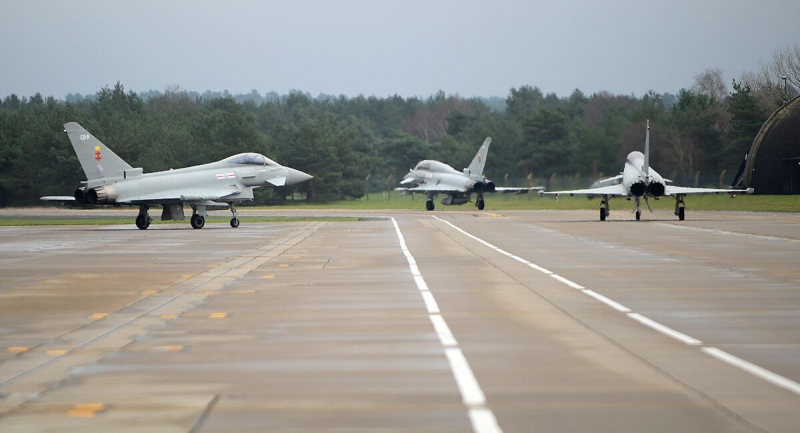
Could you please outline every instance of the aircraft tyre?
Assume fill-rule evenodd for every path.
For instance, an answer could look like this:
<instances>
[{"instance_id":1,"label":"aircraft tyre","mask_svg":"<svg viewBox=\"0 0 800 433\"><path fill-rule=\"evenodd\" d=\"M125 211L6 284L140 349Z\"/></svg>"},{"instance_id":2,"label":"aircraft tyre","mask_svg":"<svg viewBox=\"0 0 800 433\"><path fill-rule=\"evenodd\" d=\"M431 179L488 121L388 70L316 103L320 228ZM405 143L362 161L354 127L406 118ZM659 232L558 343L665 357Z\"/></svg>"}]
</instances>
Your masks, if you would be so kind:
<instances>
[{"instance_id":1,"label":"aircraft tyre","mask_svg":"<svg viewBox=\"0 0 800 433\"><path fill-rule=\"evenodd\" d=\"M600 221L605 221L606 219L606 212L605 208L601 208L600 211Z\"/></svg>"},{"instance_id":2,"label":"aircraft tyre","mask_svg":"<svg viewBox=\"0 0 800 433\"><path fill-rule=\"evenodd\" d=\"M641 211L639 211L637 210L635 214L636 219L637 221L641 219Z\"/></svg>"},{"instance_id":3,"label":"aircraft tyre","mask_svg":"<svg viewBox=\"0 0 800 433\"><path fill-rule=\"evenodd\" d=\"M427 202L426 200L426 210L429 211L433 211L435 206L434 207L434 203L432 200L428 200Z\"/></svg>"},{"instance_id":4,"label":"aircraft tyre","mask_svg":"<svg viewBox=\"0 0 800 433\"><path fill-rule=\"evenodd\" d=\"M204 217L200 215L196 214L192 216L190 221L191 225L194 229L201 229L204 227L205 221Z\"/></svg>"},{"instance_id":5,"label":"aircraft tyre","mask_svg":"<svg viewBox=\"0 0 800 433\"><path fill-rule=\"evenodd\" d=\"M678 210L678 216L680 221L684 221L685 219L685 209L684 207L680 207Z\"/></svg>"},{"instance_id":6,"label":"aircraft tyre","mask_svg":"<svg viewBox=\"0 0 800 433\"><path fill-rule=\"evenodd\" d=\"M239 219L235 217L231 219L230 222L231 227L236 228L238 228L240 224L240 221L238 220Z\"/></svg>"},{"instance_id":7,"label":"aircraft tyre","mask_svg":"<svg viewBox=\"0 0 800 433\"><path fill-rule=\"evenodd\" d=\"M484 210L485 206L485 203L483 199L482 198L477 200L477 206L478 210Z\"/></svg>"},{"instance_id":8,"label":"aircraft tyre","mask_svg":"<svg viewBox=\"0 0 800 433\"><path fill-rule=\"evenodd\" d=\"M151 222L151 218L149 216L145 215L139 215L136 219L136 227L142 230L146 230L149 226Z\"/></svg>"}]
</instances>

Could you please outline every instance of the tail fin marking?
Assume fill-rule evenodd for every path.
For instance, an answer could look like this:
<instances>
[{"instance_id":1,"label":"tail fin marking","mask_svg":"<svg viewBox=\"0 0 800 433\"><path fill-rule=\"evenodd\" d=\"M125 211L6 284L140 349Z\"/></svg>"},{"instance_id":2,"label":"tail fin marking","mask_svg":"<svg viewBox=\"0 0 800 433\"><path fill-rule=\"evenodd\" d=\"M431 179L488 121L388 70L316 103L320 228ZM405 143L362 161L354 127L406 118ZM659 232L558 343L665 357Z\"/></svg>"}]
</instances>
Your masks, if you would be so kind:
<instances>
[{"instance_id":1,"label":"tail fin marking","mask_svg":"<svg viewBox=\"0 0 800 433\"><path fill-rule=\"evenodd\" d=\"M649 132L650 128L649 127L649 118L646 122L646 135L645 142L644 161L644 165L643 170L645 177L649 178L649 159L650 153Z\"/></svg>"},{"instance_id":2,"label":"tail fin marking","mask_svg":"<svg viewBox=\"0 0 800 433\"><path fill-rule=\"evenodd\" d=\"M481 146L467 169L468 175L473 176L482 176L483 174L489 147L491 143L491 137L487 137Z\"/></svg>"},{"instance_id":3,"label":"tail fin marking","mask_svg":"<svg viewBox=\"0 0 800 433\"><path fill-rule=\"evenodd\" d=\"M132 169L132 167L118 156L110 149L76 122L69 122L64 125L65 130L75 151L81 165L89 181L110 177L124 177L124 171Z\"/></svg>"}]
</instances>

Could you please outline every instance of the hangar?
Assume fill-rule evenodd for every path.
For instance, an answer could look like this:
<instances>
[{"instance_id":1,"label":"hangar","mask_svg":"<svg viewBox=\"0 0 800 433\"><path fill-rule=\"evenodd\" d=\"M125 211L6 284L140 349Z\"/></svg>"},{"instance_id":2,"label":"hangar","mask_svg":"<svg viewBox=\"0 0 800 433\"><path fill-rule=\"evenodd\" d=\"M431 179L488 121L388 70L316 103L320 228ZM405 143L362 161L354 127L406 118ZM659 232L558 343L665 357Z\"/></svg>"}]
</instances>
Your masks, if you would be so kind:
<instances>
[{"instance_id":1,"label":"hangar","mask_svg":"<svg viewBox=\"0 0 800 433\"><path fill-rule=\"evenodd\" d=\"M739 188L754 188L755 194L800 194L800 96L793 99L773 113L763 125L757 134L733 182L732 186Z\"/></svg>"}]
</instances>

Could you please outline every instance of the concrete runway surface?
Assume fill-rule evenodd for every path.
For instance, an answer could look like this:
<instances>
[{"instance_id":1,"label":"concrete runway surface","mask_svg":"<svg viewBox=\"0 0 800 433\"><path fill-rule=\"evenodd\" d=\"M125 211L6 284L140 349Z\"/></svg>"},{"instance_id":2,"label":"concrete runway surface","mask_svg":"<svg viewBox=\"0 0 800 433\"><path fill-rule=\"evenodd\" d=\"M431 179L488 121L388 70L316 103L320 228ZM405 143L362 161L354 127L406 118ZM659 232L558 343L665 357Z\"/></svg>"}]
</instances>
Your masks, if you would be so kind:
<instances>
[{"instance_id":1,"label":"concrete runway surface","mask_svg":"<svg viewBox=\"0 0 800 433\"><path fill-rule=\"evenodd\" d=\"M668 213L645 214L641 223L621 211L602 224L594 211L471 211L467 206L456 211L369 213L368 221L250 223L245 210L240 229L213 223L198 231L186 225L156 225L143 232L132 226L0 227L0 432L96 431L167 432L225 431L454 432L798 432L800 424L800 214L691 212L683 223Z\"/></svg>"}]
</instances>

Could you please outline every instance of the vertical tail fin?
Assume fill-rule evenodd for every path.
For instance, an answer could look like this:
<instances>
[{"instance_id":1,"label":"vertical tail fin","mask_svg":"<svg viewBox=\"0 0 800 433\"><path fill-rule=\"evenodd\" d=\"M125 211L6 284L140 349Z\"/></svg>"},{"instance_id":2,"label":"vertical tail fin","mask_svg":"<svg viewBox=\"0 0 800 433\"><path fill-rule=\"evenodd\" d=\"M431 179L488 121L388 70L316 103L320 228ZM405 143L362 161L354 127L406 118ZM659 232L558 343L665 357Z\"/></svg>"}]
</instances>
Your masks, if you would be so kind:
<instances>
[{"instance_id":1,"label":"vertical tail fin","mask_svg":"<svg viewBox=\"0 0 800 433\"><path fill-rule=\"evenodd\" d=\"M643 170L646 177L649 177L649 158L650 154L649 135L649 118L646 122L646 136L645 140L644 161L644 165Z\"/></svg>"},{"instance_id":2,"label":"vertical tail fin","mask_svg":"<svg viewBox=\"0 0 800 433\"><path fill-rule=\"evenodd\" d=\"M487 137L484 142L479 149L469 166L466 170L468 175L473 176L482 176L483 174L485 164L489 146L491 143L491 137Z\"/></svg>"},{"instance_id":3,"label":"vertical tail fin","mask_svg":"<svg viewBox=\"0 0 800 433\"><path fill-rule=\"evenodd\" d=\"M76 122L69 122L64 125L65 130L76 153L88 180L95 180L108 177L122 177L125 170L130 170L132 167Z\"/></svg>"}]
</instances>

